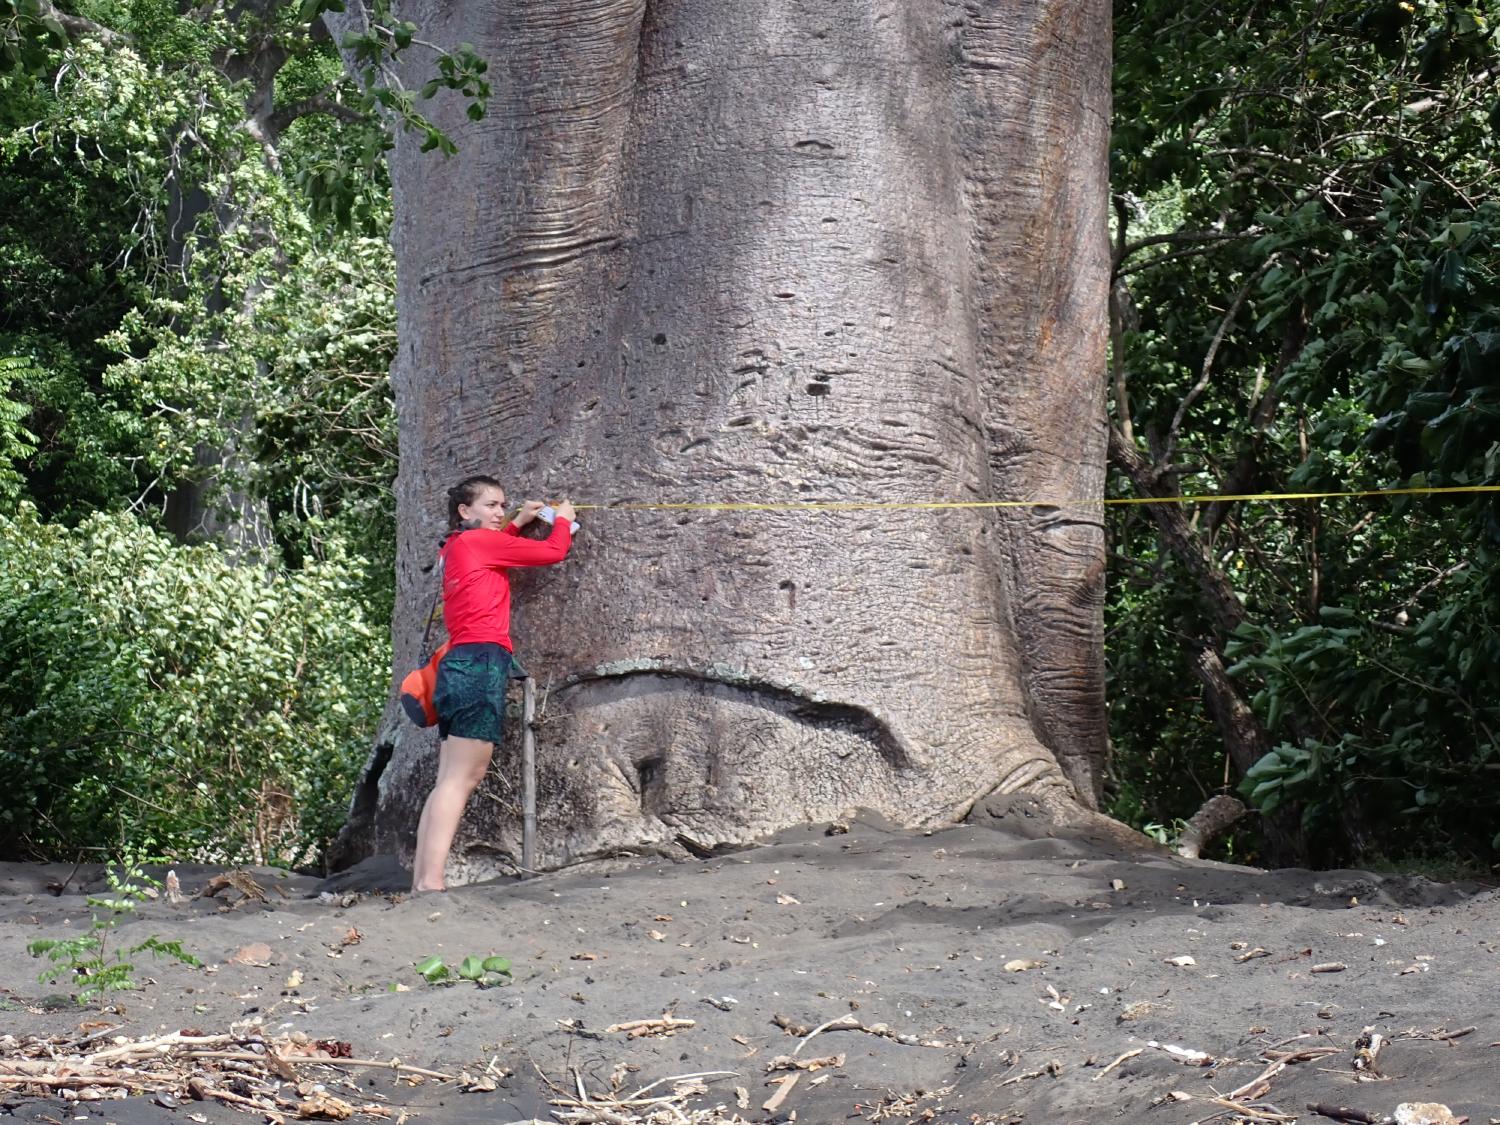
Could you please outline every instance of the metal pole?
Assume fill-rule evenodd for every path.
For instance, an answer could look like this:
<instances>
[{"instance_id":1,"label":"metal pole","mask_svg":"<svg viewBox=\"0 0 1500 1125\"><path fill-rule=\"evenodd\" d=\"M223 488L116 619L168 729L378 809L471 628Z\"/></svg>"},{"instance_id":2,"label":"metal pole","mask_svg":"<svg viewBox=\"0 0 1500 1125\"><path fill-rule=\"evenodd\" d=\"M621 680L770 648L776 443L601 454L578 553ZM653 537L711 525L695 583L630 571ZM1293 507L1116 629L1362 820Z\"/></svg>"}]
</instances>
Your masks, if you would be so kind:
<instances>
[{"instance_id":1,"label":"metal pole","mask_svg":"<svg viewBox=\"0 0 1500 1125\"><path fill-rule=\"evenodd\" d=\"M522 770L522 796L523 828L521 865L523 878L529 877L536 872L536 788L534 720L535 716L535 680L528 675L523 681Z\"/></svg>"}]
</instances>

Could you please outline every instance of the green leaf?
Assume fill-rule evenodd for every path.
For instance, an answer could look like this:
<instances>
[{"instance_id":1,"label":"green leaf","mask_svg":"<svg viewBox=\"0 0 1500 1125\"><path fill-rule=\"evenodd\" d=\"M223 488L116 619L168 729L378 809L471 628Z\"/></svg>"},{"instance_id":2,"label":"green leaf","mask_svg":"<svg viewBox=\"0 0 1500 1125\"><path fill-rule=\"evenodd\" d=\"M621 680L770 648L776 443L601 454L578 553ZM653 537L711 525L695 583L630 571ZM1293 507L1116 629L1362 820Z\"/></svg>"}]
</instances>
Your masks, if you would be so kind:
<instances>
[{"instance_id":1,"label":"green leaf","mask_svg":"<svg viewBox=\"0 0 1500 1125\"><path fill-rule=\"evenodd\" d=\"M459 976L464 979L478 981L484 974L484 967L482 962L478 957L470 955L465 957L457 971Z\"/></svg>"},{"instance_id":2,"label":"green leaf","mask_svg":"<svg viewBox=\"0 0 1500 1125\"><path fill-rule=\"evenodd\" d=\"M440 956L435 955L417 963L413 968L431 984L447 977L449 972Z\"/></svg>"},{"instance_id":3,"label":"green leaf","mask_svg":"<svg viewBox=\"0 0 1500 1125\"><path fill-rule=\"evenodd\" d=\"M490 956L483 961L483 970L488 973L494 973L506 975L511 975L511 961L507 958L499 956Z\"/></svg>"}]
</instances>

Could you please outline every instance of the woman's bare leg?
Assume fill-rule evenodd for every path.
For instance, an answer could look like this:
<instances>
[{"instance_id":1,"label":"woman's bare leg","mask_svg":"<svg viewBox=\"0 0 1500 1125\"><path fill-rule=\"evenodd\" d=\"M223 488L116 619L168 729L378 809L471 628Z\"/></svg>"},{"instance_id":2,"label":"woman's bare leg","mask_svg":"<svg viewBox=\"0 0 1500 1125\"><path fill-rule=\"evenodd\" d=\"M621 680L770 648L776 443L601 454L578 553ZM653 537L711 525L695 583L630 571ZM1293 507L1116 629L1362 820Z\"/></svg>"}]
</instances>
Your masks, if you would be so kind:
<instances>
[{"instance_id":1,"label":"woman's bare leg","mask_svg":"<svg viewBox=\"0 0 1500 1125\"><path fill-rule=\"evenodd\" d=\"M464 809L470 797L485 776L493 751L493 743L453 735L441 743L437 778L419 819L413 870L413 892L443 890L446 861Z\"/></svg>"}]
</instances>

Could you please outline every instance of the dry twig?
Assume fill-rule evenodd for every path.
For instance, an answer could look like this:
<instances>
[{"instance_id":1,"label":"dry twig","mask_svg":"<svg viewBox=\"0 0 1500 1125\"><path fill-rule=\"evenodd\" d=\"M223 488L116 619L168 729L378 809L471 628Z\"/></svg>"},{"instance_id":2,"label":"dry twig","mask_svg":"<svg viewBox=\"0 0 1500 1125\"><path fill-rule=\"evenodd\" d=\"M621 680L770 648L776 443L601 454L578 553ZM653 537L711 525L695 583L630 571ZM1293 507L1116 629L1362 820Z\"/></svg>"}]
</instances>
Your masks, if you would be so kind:
<instances>
[{"instance_id":1,"label":"dry twig","mask_svg":"<svg viewBox=\"0 0 1500 1125\"><path fill-rule=\"evenodd\" d=\"M935 1048L952 1048L955 1044L935 1040L924 1040L910 1033L898 1033L883 1023L866 1025L852 1016L844 1016L813 1028L794 1022L784 1014L773 1014L772 1022L791 1034L804 1037L804 1041L825 1030L851 1030L884 1037L901 1044Z\"/></svg>"},{"instance_id":2,"label":"dry twig","mask_svg":"<svg viewBox=\"0 0 1500 1125\"><path fill-rule=\"evenodd\" d=\"M660 1017L631 1020L611 1025L605 1029L605 1033L626 1032L630 1038L638 1038L653 1035L672 1035L679 1029L696 1027L696 1020L675 1017L665 1013Z\"/></svg>"},{"instance_id":3,"label":"dry twig","mask_svg":"<svg viewBox=\"0 0 1500 1125\"><path fill-rule=\"evenodd\" d=\"M1104 1076L1129 1059L1144 1053L1144 1048L1137 1048L1125 1052L1119 1056L1102 1069L1098 1074L1094 1076L1093 1081L1097 1081Z\"/></svg>"}]
</instances>

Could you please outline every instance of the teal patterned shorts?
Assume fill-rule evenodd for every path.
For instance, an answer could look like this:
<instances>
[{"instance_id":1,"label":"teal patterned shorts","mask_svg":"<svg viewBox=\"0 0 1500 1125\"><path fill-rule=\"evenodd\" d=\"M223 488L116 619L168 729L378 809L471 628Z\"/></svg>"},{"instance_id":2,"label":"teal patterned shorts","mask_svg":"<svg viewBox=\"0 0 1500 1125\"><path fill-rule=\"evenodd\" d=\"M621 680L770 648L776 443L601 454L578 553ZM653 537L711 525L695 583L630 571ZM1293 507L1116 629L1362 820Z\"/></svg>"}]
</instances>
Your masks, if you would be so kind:
<instances>
[{"instance_id":1,"label":"teal patterned shorts","mask_svg":"<svg viewBox=\"0 0 1500 1125\"><path fill-rule=\"evenodd\" d=\"M472 643L454 646L445 654L438 667L434 695L440 738L455 736L499 744L501 738L506 688L511 673L512 655L501 645L494 643Z\"/></svg>"}]
</instances>

